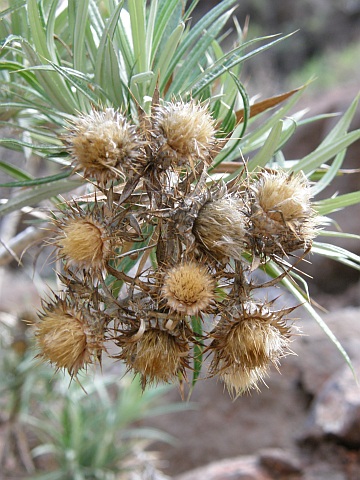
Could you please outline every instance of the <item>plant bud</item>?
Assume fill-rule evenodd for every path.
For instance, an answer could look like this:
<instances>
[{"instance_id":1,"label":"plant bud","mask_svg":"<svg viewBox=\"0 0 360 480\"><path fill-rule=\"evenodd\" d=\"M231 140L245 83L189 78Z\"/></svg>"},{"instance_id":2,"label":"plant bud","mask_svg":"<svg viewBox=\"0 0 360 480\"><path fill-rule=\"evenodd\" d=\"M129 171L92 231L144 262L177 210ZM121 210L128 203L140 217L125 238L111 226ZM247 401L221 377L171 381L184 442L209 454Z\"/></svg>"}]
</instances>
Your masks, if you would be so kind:
<instances>
[{"instance_id":1,"label":"plant bud","mask_svg":"<svg viewBox=\"0 0 360 480\"><path fill-rule=\"evenodd\" d=\"M290 174L280 171L272 172L262 171L257 181L250 185L250 227L249 231L250 247L257 255L264 256L277 254L282 256L300 248L308 249L317 233L316 227L319 223L310 201L311 195L308 181L303 174Z\"/></svg>"},{"instance_id":2,"label":"plant bud","mask_svg":"<svg viewBox=\"0 0 360 480\"><path fill-rule=\"evenodd\" d=\"M187 341L179 332L175 335L167 331L156 328L149 328L143 332L139 339L135 341L129 336L127 341L125 335L120 336L118 344L122 347L122 351L118 357L124 361L129 369L141 375L143 388L148 384L161 382L170 383L174 381L181 372L185 377L185 369L188 365L189 346Z\"/></svg>"},{"instance_id":3,"label":"plant bud","mask_svg":"<svg viewBox=\"0 0 360 480\"><path fill-rule=\"evenodd\" d=\"M165 167L169 163L173 166L193 165L195 160L201 160L208 164L211 164L211 154L214 148L216 142L215 135L215 124L207 107L193 100L188 103L180 102L169 102L161 106L156 107L153 121L154 129L154 136L159 145L158 158L163 160Z\"/></svg>"},{"instance_id":4,"label":"plant bud","mask_svg":"<svg viewBox=\"0 0 360 480\"><path fill-rule=\"evenodd\" d=\"M54 365L58 370L62 369L67 370L72 377L76 377L79 371L84 368L93 363L97 358L101 358L101 353L104 348L103 344L104 340L104 333L103 324L100 320L96 321L90 313L83 306L80 310L74 305L68 305L71 303L56 297L56 299L47 303L43 302L43 311L39 316L39 322L35 324L35 333L37 346L39 350L37 357Z\"/></svg>"},{"instance_id":5,"label":"plant bud","mask_svg":"<svg viewBox=\"0 0 360 480\"><path fill-rule=\"evenodd\" d=\"M93 178L102 184L120 177L127 177L130 171L136 171L141 165L141 143L138 139L135 126L131 125L121 113L111 108L107 108L103 111L92 110L90 114L79 116L72 124L68 133L64 138L72 158L75 171L82 171L85 178Z\"/></svg>"},{"instance_id":6,"label":"plant bud","mask_svg":"<svg viewBox=\"0 0 360 480\"><path fill-rule=\"evenodd\" d=\"M226 261L230 257L241 260L246 243L245 237L246 233L242 200L234 196L227 196L222 198L208 201L200 210L194 223L193 232L198 242L203 245L209 254L220 260L225 259Z\"/></svg>"},{"instance_id":7,"label":"plant bud","mask_svg":"<svg viewBox=\"0 0 360 480\"><path fill-rule=\"evenodd\" d=\"M207 349L215 354L210 367L211 374L219 374L226 382L228 387L233 379L232 387L238 396L251 388L256 388L257 381L262 379L271 363L278 367L280 358L292 353L289 347L290 343L290 328L285 324L284 316L291 312L293 308L271 312L268 305L250 301L240 305L233 305L224 310L221 319L209 337L214 339Z\"/></svg>"},{"instance_id":8,"label":"plant bud","mask_svg":"<svg viewBox=\"0 0 360 480\"><path fill-rule=\"evenodd\" d=\"M85 211L76 205L68 210L65 216L57 218L54 222L57 227L57 234L51 243L58 249L58 256L65 261L65 267L74 267L78 269L83 269L87 271L101 269L106 261L112 253L115 242L116 236L106 225L102 211L97 205L90 211ZM116 241L120 243L120 236Z\"/></svg>"}]
</instances>

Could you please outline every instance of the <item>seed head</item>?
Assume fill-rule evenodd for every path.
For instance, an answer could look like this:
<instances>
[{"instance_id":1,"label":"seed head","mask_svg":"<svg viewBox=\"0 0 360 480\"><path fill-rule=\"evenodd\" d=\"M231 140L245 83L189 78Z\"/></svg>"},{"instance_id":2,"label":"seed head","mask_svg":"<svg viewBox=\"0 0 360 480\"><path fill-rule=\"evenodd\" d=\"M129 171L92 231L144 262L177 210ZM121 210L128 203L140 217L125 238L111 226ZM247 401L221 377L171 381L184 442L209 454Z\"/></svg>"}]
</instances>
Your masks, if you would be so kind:
<instances>
[{"instance_id":1,"label":"seed head","mask_svg":"<svg viewBox=\"0 0 360 480\"><path fill-rule=\"evenodd\" d=\"M214 148L216 142L215 137L215 125L207 106L203 106L192 99L188 104L181 101L177 102L169 102L156 108L153 121L154 129L154 135L157 139L159 147L158 156L163 160L165 164L169 163L175 166L180 166L188 164L192 165L194 160L203 160L206 164L211 162L211 154Z\"/></svg>"},{"instance_id":2,"label":"seed head","mask_svg":"<svg viewBox=\"0 0 360 480\"><path fill-rule=\"evenodd\" d=\"M78 309L75 304L71 305L66 301L56 297L55 300L48 303L43 302L43 310L39 317L39 322L35 324L35 334L39 353L37 357L54 365L59 369L67 370L72 377L76 377L79 371L96 360L101 358L101 353L104 348L103 344L104 340L104 331L102 321L96 321L84 307Z\"/></svg>"},{"instance_id":3,"label":"seed head","mask_svg":"<svg viewBox=\"0 0 360 480\"><path fill-rule=\"evenodd\" d=\"M175 266L167 273L162 290L162 294L170 308L178 312L188 315L195 315L201 311L207 310L214 298L214 291L215 283L213 279L206 269L197 263L193 262L189 262Z\"/></svg>"},{"instance_id":4,"label":"seed head","mask_svg":"<svg viewBox=\"0 0 360 480\"><path fill-rule=\"evenodd\" d=\"M194 223L193 232L198 242L204 246L211 255L220 259L227 259L230 257L240 260L246 244L245 239L246 232L245 225L245 217L243 211L244 206L242 200L237 197L229 195L219 199L213 200L209 200L200 210Z\"/></svg>"},{"instance_id":5,"label":"seed head","mask_svg":"<svg viewBox=\"0 0 360 480\"><path fill-rule=\"evenodd\" d=\"M110 107L102 111L92 110L90 114L80 116L74 121L69 129L69 133L64 138L73 160L74 171L82 171L86 178L93 178L100 183L104 184L121 176L126 177L129 172L137 170L141 164L141 143L138 139L135 126L131 125L121 113Z\"/></svg>"},{"instance_id":6,"label":"seed head","mask_svg":"<svg viewBox=\"0 0 360 480\"><path fill-rule=\"evenodd\" d=\"M271 311L268 305L250 301L242 305L235 305L224 310L221 320L210 335L214 339L208 348L214 355L210 368L211 374L219 374L228 384L232 383L233 388L240 394L250 388L256 388L257 381L262 379L268 368L270 363L278 366L280 358L292 352L289 348L291 332L283 317L294 309Z\"/></svg>"},{"instance_id":7,"label":"seed head","mask_svg":"<svg viewBox=\"0 0 360 480\"><path fill-rule=\"evenodd\" d=\"M283 255L300 248L306 248L311 245L313 238L317 235L316 227L319 223L311 204L311 195L308 181L302 173L296 174L289 174L282 171L271 172L263 171L257 180L250 187L252 193L250 220L250 236L253 240L252 247L264 256L274 254Z\"/></svg>"},{"instance_id":8,"label":"seed head","mask_svg":"<svg viewBox=\"0 0 360 480\"><path fill-rule=\"evenodd\" d=\"M185 369L188 365L189 346L187 340L180 334L175 335L163 330L156 328L148 328L136 342L123 340L118 341L122 348L121 354L119 356L127 365L128 369L141 374L143 389L148 382L149 384L161 382L170 383L174 381L181 372L185 377Z\"/></svg>"},{"instance_id":9,"label":"seed head","mask_svg":"<svg viewBox=\"0 0 360 480\"><path fill-rule=\"evenodd\" d=\"M54 222L57 227L57 233L52 242L58 249L58 254L66 263L66 267L73 267L87 271L101 269L111 254L114 246L121 239L114 236L107 226L101 209L96 205L92 211L85 211L76 205L68 209L67 214L63 217L57 218Z\"/></svg>"}]
</instances>

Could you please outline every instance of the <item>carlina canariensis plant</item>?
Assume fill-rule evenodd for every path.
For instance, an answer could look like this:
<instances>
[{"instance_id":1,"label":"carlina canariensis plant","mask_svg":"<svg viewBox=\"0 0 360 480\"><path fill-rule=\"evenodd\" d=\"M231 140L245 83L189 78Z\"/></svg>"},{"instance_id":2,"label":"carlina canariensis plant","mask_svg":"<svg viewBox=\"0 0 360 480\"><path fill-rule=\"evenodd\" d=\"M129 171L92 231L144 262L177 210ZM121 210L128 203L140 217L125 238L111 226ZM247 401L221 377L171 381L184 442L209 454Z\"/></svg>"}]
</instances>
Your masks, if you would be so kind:
<instances>
[{"instance_id":1,"label":"carlina canariensis plant","mask_svg":"<svg viewBox=\"0 0 360 480\"><path fill-rule=\"evenodd\" d=\"M59 280L63 289L44 301L35 330L39 358L69 372L73 378L106 355L122 360L129 371L141 376L142 387L160 382L196 385L205 358L209 376L219 378L234 398L261 385L273 364L277 370L283 357L292 353L292 338L298 331L291 316L295 306L278 306L267 294L269 288L283 284L314 317L350 362L341 346L314 309L308 297L306 285L298 266L311 250L359 268L359 258L347 250L317 241L318 235L343 235L325 229L332 221L323 216L360 201L359 191L315 202L314 196L325 188L339 172L348 146L360 138L360 131L347 132L357 106L356 99L318 148L300 160L287 160L281 148L293 134L304 112L295 113L293 119L283 120L302 93L302 88L250 105L249 97L239 79L243 62L285 38L249 40L237 24L237 40L232 51L222 51L220 35L236 1L223 0L194 25L189 22L196 0L186 10L185 3L177 0L120 2L24 0L2 13L3 44L1 66L3 115L7 115L7 125L16 126L23 134L20 139L2 139L3 146L29 151L66 167L61 173L36 180L3 162L0 167L19 181L7 185L28 188L1 206L0 213L5 214L51 197L58 207L51 209L48 243L55 247ZM67 201L54 198L82 184L83 190ZM25 34L18 29L26 24Z\"/></svg>"}]
</instances>

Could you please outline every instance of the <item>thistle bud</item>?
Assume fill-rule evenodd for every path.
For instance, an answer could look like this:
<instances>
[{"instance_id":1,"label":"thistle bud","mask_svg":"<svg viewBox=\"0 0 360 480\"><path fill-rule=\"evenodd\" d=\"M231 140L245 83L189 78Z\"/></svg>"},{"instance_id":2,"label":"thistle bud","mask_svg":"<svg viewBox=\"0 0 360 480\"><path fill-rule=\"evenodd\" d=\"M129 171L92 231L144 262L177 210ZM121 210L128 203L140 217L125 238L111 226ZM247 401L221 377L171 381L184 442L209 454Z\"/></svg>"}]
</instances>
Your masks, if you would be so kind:
<instances>
[{"instance_id":1,"label":"thistle bud","mask_svg":"<svg viewBox=\"0 0 360 480\"><path fill-rule=\"evenodd\" d=\"M311 195L308 181L303 174L290 174L281 171L271 172L263 171L257 180L250 187L251 192L250 209L250 229L251 247L256 253L263 256L276 254L281 255L287 254L299 248L308 248L317 234L316 227L319 222L311 205Z\"/></svg>"},{"instance_id":2,"label":"thistle bud","mask_svg":"<svg viewBox=\"0 0 360 480\"><path fill-rule=\"evenodd\" d=\"M141 142L137 139L136 127L130 124L121 113L111 108L107 108L103 111L92 110L90 114L80 116L74 121L69 129L69 133L64 138L72 158L75 171L82 171L86 178L93 178L102 184L120 177L126 177L129 171L136 170L141 165L140 152Z\"/></svg>"},{"instance_id":3,"label":"thistle bud","mask_svg":"<svg viewBox=\"0 0 360 480\"><path fill-rule=\"evenodd\" d=\"M228 196L214 200L209 200L200 210L194 223L193 232L198 242L213 256L220 260L232 257L240 261L246 244L245 238L246 232L243 209L243 204L242 200L234 196Z\"/></svg>"},{"instance_id":4,"label":"thistle bud","mask_svg":"<svg viewBox=\"0 0 360 480\"><path fill-rule=\"evenodd\" d=\"M241 305L234 305L224 310L221 320L210 335L214 341L209 345L208 350L213 352L214 356L210 368L211 374L218 374L224 379L228 388L233 380L232 389L239 395L252 388L257 388L257 382L262 379L271 363L278 367L279 359L292 352L289 347L290 343L290 329L283 318L294 309L293 308L279 311L271 311L268 304L264 304L253 302L247 302Z\"/></svg>"},{"instance_id":5,"label":"thistle bud","mask_svg":"<svg viewBox=\"0 0 360 480\"><path fill-rule=\"evenodd\" d=\"M39 350L37 357L54 365L58 370L62 369L67 370L72 377L76 377L79 371L91 364L97 359L101 359L101 353L104 348L104 332L103 323L98 320L83 307L79 310L75 304L70 305L71 302L56 297L54 301L43 302L43 310L40 314L39 318L39 322L35 324L35 333L37 346Z\"/></svg>"},{"instance_id":6,"label":"thistle bud","mask_svg":"<svg viewBox=\"0 0 360 480\"><path fill-rule=\"evenodd\" d=\"M153 121L154 129L154 136L157 140L159 146L158 157L163 159L165 165L169 162L172 166L193 165L194 160L201 160L208 164L211 162L211 154L214 148L216 142L215 137L215 125L207 106L203 106L193 100L188 103L180 102L169 102L156 108Z\"/></svg>"},{"instance_id":7,"label":"thistle bud","mask_svg":"<svg viewBox=\"0 0 360 480\"><path fill-rule=\"evenodd\" d=\"M148 384L161 382L170 383L174 381L180 373L185 377L185 369L188 365L189 346L187 340L177 331L175 334L158 328L149 328L144 331L140 337L134 342L130 335L126 340L127 335L122 335L118 342L123 349L118 357L124 361L129 369L141 375L143 388Z\"/></svg>"},{"instance_id":8,"label":"thistle bud","mask_svg":"<svg viewBox=\"0 0 360 480\"><path fill-rule=\"evenodd\" d=\"M57 233L52 243L58 250L58 256L64 260L67 267L73 267L88 271L101 269L106 261L112 253L115 243L115 237L105 224L102 212L96 205L92 211L84 211L80 207L76 206L72 208L69 208L65 216L57 218L54 222L57 227Z\"/></svg>"},{"instance_id":9,"label":"thistle bud","mask_svg":"<svg viewBox=\"0 0 360 480\"><path fill-rule=\"evenodd\" d=\"M215 284L214 280L205 268L194 262L190 262L175 266L166 274L162 291L162 295L170 308L178 312L188 315L195 315L202 311L206 311L214 299L214 292Z\"/></svg>"}]
</instances>

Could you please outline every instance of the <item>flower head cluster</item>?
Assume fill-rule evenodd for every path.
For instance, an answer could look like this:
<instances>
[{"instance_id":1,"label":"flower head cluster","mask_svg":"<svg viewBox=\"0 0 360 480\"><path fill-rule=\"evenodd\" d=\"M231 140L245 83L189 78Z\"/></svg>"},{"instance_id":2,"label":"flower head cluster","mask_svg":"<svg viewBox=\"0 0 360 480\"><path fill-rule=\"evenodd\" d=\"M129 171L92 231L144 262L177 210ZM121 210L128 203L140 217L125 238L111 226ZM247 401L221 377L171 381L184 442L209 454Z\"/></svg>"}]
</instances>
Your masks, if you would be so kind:
<instances>
[{"instance_id":1,"label":"flower head cluster","mask_svg":"<svg viewBox=\"0 0 360 480\"><path fill-rule=\"evenodd\" d=\"M273 364L278 369L280 359L290 353L291 330L287 318L293 309L274 310L272 301L254 300L253 290L269 286L269 282L262 285L253 281L253 271L260 265L271 260L287 265L283 258L296 250L310 248L319 222L311 205L310 185L302 174L265 170L249 175L243 174L228 183L222 180L213 181L207 170L218 146L215 124L208 107L193 100L165 102L158 100L148 116L140 112L137 127L120 113L110 108L84 115L75 120L65 140L76 171L81 171L97 189L89 203L70 202L54 222L56 232L53 242L64 271L58 275L65 288L64 299L45 304L36 329L39 356L73 375L95 361L104 349L105 338L114 342L113 357L121 360L130 371L141 376L143 388L149 383L168 382L187 379L187 371L206 341L206 350L210 357L209 375L219 377L233 396L258 388ZM270 281L274 286L281 278Z\"/></svg>"}]
</instances>

